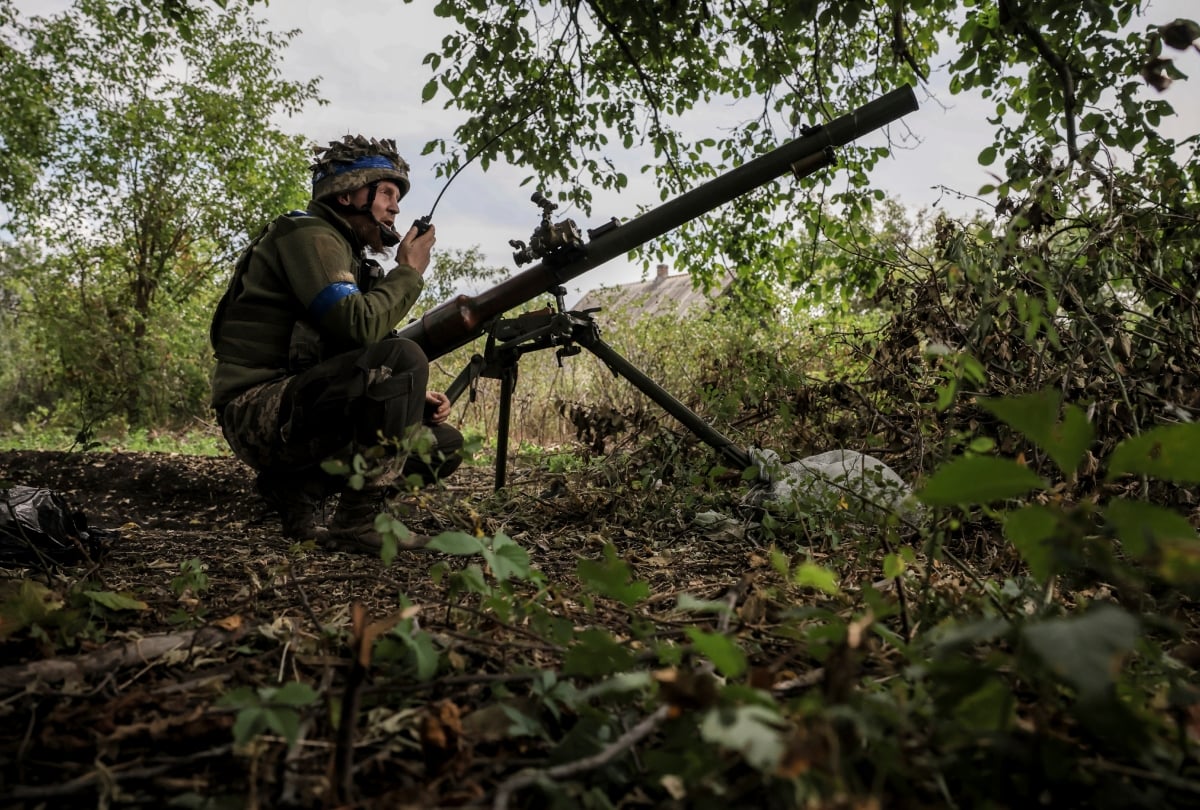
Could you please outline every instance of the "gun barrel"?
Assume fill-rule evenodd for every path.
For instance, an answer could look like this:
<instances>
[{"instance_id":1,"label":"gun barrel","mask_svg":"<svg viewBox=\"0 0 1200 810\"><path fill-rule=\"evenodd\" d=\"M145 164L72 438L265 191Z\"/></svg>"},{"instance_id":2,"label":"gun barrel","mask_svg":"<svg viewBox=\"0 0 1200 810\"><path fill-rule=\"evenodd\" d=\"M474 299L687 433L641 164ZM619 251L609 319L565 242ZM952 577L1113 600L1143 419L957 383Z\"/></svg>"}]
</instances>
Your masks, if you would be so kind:
<instances>
[{"instance_id":1,"label":"gun barrel","mask_svg":"<svg viewBox=\"0 0 1200 810\"><path fill-rule=\"evenodd\" d=\"M790 171L800 178L830 163L822 156L919 108L912 87L904 86L877 98L863 106L695 188L634 219L602 232L564 261L553 256L475 296L460 295L439 305L399 330L398 335L417 342L432 360L472 341L483 333L489 320L678 227Z\"/></svg>"}]
</instances>

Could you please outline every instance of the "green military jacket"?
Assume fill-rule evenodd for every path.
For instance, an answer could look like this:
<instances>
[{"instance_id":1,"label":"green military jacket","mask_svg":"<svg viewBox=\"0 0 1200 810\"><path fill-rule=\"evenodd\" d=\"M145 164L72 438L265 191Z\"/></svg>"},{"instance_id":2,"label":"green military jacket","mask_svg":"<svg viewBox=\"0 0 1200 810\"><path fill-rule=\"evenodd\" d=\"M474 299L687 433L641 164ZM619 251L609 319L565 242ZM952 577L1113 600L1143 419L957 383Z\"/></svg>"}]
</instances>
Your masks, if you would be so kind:
<instances>
[{"instance_id":1,"label":"green military jacket","mask_svg":"<svg viewBox=\"0 0 1200 810\"><path fill-rule=\"evenodd\" d=\"M311 201L306 212L296 212L274 219L240 256L235 271L210 327L210 340L217 360L212 379L212 405L219 411L241 392L261 383L281 378L298 371L289 355L297 331L318 335L324 357L374 343L388 336L414 304L424 285L421 275L409 266L399 265L384 276L376 263L364 258L364 250L348 223L322 202Z\"/></svg>"}]
</instances>

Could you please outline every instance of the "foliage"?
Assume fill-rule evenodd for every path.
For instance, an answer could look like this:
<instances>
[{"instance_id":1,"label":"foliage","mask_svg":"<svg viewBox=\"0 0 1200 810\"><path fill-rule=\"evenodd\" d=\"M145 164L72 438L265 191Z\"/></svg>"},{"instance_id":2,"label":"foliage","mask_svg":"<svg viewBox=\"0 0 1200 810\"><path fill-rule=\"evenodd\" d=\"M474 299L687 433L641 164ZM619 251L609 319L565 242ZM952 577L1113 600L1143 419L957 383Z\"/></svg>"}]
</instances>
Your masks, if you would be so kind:
<instances>
[{"instance_id":1,"label":"foliage","mask_svg":"<svg viewBox=\"0 0 1200 810\"><path fill-rule=\"evenodd\" d=\"M39 169L4 188L3 205L13 215L7 226L24 247L24 255L5 261L4 290L18 305L14 327L45 352L35 362L50 365L52 397L71 401L84 427L117 415L138 425L178 420L196 413L207 388L205 329L221 281L239 246L267 217L304 199L299 183L305 158L302 142L268 123L275 116L292 114L314 98L316 85L282 80L277 55L293 34L270 33L237 2L218 14L196 9L186 38L156 9L145 6L134 24L100 0L83 0L59 16L12 21L8 34L18 43L0 66L7 85L34 71L42 79L34 100L54 99L55 117L18 121L36 131L36 144L14 156Z\"/></svg>"},{"instance_id":2,"label":"foliage","mask_svg":"<svg viewBox=\"0 0 1200 810\"><path fill-rule=\"evenodd\" d=\"M40 166L49 154L52 145L47 133L56 125L59 114L51 96L45 92L50 82L49 72L26 57L21 39L13 29L18 15L10 0L0 0L0 85L4 107L9 112L0 123L0 141L5 144L6 159L0 167L0 201L30 193L37 178Z\"/></svg>"},{"instance_id":3,"label":"foliage","mask_svg":"<svg viewBox=\"0 0 1200 810\"><path fill-rule=\"evenodd\" d=\"M424 706L418 739L430 773L465 771L486 746L508 743L545 759L537 770L510 772L496 788L494 807L527 806L542 800L607 804L638 789L650 800L797 807L849 798L859 802L936 806L1021 803L1032 796L1105 808L1150 803L1179 807L1195 790L1196 760L1180 735L1200 704L1200 689L1165 651L1192 627L1157 613L1153 606L1174 601L1161 584L1200 594L1196 531L1147 503L1119 496L1098 505L1061 499L1062 485L1085 461L1089 446L1072 427L1074 406L1041 407L1054 396L1040 393L987 404L1059 463L1053 482L1030 480L1040 492L1022 498L1009 483L1017 461L969 452L946 461L918 493L939 511L924 529L895 536L913 547L888 555L860 512L855 544L786 550L787 531L777 531L768 566L758 555L753 583L718 601L680 592L673 609L655 608L646 566L623 539L582 555L573 574L546 575L508 534L442 533L428 548L445 556L427 569L434 586L448 588L444 615L415 624L420 605L402 595L400 614L373 623L370 670L395 693L363 704L364 715L401 723L406 711L391 704L415 680L429 688L474 680L472 660L491 661L491 695L461 693ZM1192 486L1197 481L1191 453L1165 458L1155 449L1200 441L1195 424L1153 431L1117 446L1108 465L1110 481L1154 465L1156 475ZM994 580L982 578L950 548L979 509L1005 526L1006 545L1028 565ZM266 708L289 713L279 733L294 744L300 704L279 704L242 687L222 701L243 711L233 732L239 741L267 728ZM1163 533L1125 532L1129 509L1157 517L1138 526L1163 526ZM1071 581L1073 603L1048 596L1054 580ZM625 490L645 511L656 495ZM501 662L477 649L490 643L504 650ZM538 639L522 656L512 637ZM779 613L764 619L757 600L769 601ZM571 622L559 615L568 602L576 603ZM991 461L963 475L960 464ZM321 695L305 692L305 707Z\"/></svg>"},{"instance_id":4,"label":"foliage","mask_svg":"<svg viewBox=\"0 0 1200 810\"><path fill-rule=\"evenodd\" d=\"M317 698L316 693L306 683L293 681L276 688L262 688L255 690L245 687L231 691L222 697L219 705L238 710L237 718L232 728L236 745L243 746L265 731L272 731L282 737L289 746L295 744L299 733L300 717L299 710L312 704Z\"/></svg>"},{"instance_id":5,"label":"foliage","mask_svg":"<svg viewBox=\"0 0 1200 810\"><path fill-rule=\"evenodd\" d=\"M119 623L122 612L149 610L147 603L131 594L100 589L95 582L77 581L62 589L50 588L33 578L5 579L0 592L0 641L24 640L45 645L49 648L73 647L82 642L99 643L106 639L110 622Z\"/></svg>"},{"instance_id":6,"label":"foliage","mask_svg":"<svg viewBox=\"0 0 1200 810\"><path fill-rule=\"evenodd\" d=\"M950 93L978 90L995 104L995 139L979 156L984 165L1003 159L1004 173L997 182L1000 199L1034 219L1077 194L1109 195L1115 184L1129 183L1128 194L1174 208L1194 180L1196 142L1180 147L1157 128L1174 111L1169 99L1142 94L1143 77L1182 77L1162 48L1188 48L1188 20L1134 30L1141 0L1065 4L949 2L748 2L734 6L700 2L673 3L650 15L637 0L573 4L536 0L494 6L461 0L442 0L435 10L458 25L426 59L433 74L423 94L471 114L455 133L470 154L481 148L483 165L501 156L529 171L528 181L566 186L559 196L588 211L592 188L621 190L633 169L604 157L616 147L637 153L665 199L794 137L798 128L845 112L893 87L926 76L936 56L949 57ZM846 273L879 193L870 189L866 173L887 150L855 145L844 149L837 188L827 179L765 188L670 236L660 246L707 283L724 267L748 280L755 274L786 282L804 275L804 263L788 259L824 237L848 252L835 258ZM718 100L726 108L748 111L715 136L693 125L698 110ZM460 158L439 138L425 148L446 155L442 170L451 173ZM508 122L526 118L525 124L489 146L487 141ZM1046 185L1071 184L1072 194L1054 196ZM940 38L943 31L956 32L953 45Z\"/></svg>"},{"instance_id":7,"label":"foliage","mask_svg":"<svg viewBox=\"0 0 1200 810\"><path fill-rule=\"evenodd\" d=\"M465 250L451 249L439 251L431 268L424 277L425 286L420 299L410 314L410 318L416 318L433 307L449 300L459 294L474 294L501 281L508 273L507 269L498 267L487 267L483 265L483 256L476 246Z\"/></svg>"}]
</instances>

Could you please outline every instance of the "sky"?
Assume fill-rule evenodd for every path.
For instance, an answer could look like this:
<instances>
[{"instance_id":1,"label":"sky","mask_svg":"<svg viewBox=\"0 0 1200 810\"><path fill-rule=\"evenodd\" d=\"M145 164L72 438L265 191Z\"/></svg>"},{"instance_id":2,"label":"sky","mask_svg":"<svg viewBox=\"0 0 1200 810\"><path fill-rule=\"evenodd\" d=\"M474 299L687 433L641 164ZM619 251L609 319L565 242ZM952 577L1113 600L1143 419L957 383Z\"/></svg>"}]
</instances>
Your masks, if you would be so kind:
<instances>
[{"instance_id":1,"label":"sky","mask_svg":"<svg viewBox=\"0 0 1200 810\"><path fill-rule=\"evenodd\" d=\"M396 0L274 0L254 7L273 30L300 30L280 59L285 78L305 81L320 76L319 94L330 102L278 123L282 128L323 144L352 132L395 139L400 152L411 165L412 190L402 203L401 221L425 215L446 181L434 175L435 156L421 157L421 147L435 136L450 139L463 114L443 108L444 94L423 105L420 92L432 74L422 60L451 28L433 14L434 0L417 0L409 5ZM912 210L941 209L962 216L985 205L947 192L946 188L970 195L993 179L976 158L992 137L985 119L994 106L977 96L948 94L945 70L933 73L927 87L916 89L921 108L889 128L894 150L871 174L872 184ZM497 163L484 172L477 162L463 170L444 195L434 216L439 248L479 248L488 264L516 271L509 239L527 240L540 214L529 200L530 187L519 185L527 171ZM641 162L616 154L632 184L619 194L596 191L591 216L568 210L555 211L555 218L572 217L584 231L615 217L623 220L635 216L640 205L659 205L659 193L640 173ZM1169 98L1180 115L1163 125L1167 134L1180 137L1200 132L1200 53L1169 53L1192 79L1172 85ZM573 280L568 286L568 306L589 288L643 279L643 267L618 258ZM1200 16L1198 0L1151 0L1145 23ZM715 104L693 116L713 136L737 123L740 113ZM54 13L70 5L66 0L16 0L26 13ZM865 136L861 144L884 145L884 131Z\"/></svg>"}]
</instances>

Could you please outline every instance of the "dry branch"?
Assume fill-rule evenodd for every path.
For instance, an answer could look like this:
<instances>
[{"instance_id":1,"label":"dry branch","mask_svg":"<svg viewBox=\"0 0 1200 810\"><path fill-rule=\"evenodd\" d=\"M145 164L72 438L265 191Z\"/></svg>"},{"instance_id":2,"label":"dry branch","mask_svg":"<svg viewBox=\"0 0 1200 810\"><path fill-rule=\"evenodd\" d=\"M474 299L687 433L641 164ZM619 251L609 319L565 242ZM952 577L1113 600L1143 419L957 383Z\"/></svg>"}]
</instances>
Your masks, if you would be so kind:
<instances>
[{"instance_id":1,"label":"dry branch","mask_svg":"<svg viewBox=\"0 0 1200 810\"><path fill-rule=\"evenodd\" d=\"M152 636L104 648L82 655L41 660L0 668L0 689L23 689L35 680L50 683L83 680L90 676L134 666L143 666L175 650L215 647L235 639L242 633L209 626L193 630Z\"/></svg>"}]
</instances>

